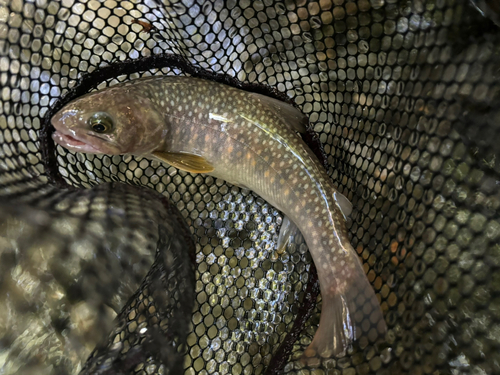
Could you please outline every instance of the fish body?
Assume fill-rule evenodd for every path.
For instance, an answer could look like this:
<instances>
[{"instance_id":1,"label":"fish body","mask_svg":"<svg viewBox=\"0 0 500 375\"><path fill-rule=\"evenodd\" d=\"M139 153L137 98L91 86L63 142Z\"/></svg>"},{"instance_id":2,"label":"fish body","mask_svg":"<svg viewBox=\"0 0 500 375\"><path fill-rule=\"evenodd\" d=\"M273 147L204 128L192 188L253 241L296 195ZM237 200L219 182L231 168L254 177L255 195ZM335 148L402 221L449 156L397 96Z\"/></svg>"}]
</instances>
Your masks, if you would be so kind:
<instances>
[{"instance_id":1,"label":"fish body","mask_svg":"<svg viewBox=\"0 0 500 375\"><path fill-rule=\"evenodd\" d=\"M333 356L343 352L358 335L369 326L377 332L384 332L385 326L379 302L367 279L361 263L348 238L344 215L350 211L347 199L337 192L324 168L298 134L307 123L307 118L298 110L277 100L217 83L190 77L163 76L145 78L124 83L82 97L70 103L53 117L52 123L56 130L52 138L62 146L74 151L110 154L129 154L160 159L187 171L205 173L252 190L285 214L299 229L308 245L318 272L322 297L322 309L319 327L312 342L305 353L305 358Z\"/></svg>"}]
</instances>

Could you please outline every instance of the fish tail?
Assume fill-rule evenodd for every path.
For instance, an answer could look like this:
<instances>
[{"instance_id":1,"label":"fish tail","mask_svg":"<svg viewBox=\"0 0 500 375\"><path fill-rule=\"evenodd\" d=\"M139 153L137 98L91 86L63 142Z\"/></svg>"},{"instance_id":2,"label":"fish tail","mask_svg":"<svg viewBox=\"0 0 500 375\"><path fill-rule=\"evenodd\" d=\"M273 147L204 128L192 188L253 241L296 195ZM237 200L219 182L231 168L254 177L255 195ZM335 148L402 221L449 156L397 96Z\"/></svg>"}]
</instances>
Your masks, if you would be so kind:
<instances>
[{"instance_id":1,"label":"fish tail","mask_svg":"<svg viewBox=\"0 0 500 375\"><path fill-rule=\"evenodd\" d=\"M320 323L312 342L305 351L302 358L303 362L311 364L321 358L329 358L343 355L352 344L356 340L363 336L367 337L370 342L374 341L385 333L386 326L380 304L356 254L351 246L346 255L349 260L345 263L348 268L344 279L335 278L323 279L321 273L319 274L320 280L322 301Z\"/></svg>"}]
</instances>

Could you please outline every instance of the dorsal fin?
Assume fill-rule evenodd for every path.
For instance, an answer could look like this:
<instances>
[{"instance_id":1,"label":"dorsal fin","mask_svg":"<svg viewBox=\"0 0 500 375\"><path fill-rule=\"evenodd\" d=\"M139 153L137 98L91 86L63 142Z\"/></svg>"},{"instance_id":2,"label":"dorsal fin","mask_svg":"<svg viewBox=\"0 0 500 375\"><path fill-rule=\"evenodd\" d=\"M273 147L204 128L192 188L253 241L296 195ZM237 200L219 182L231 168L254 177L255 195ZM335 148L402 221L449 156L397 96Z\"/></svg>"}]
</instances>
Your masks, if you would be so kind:
<instances>
[{"instance_id":1,"label":"dorsal fin","mask_svg":"<svg viewBox=\"0 0 500 375\"><path fill-rule=\"evenodd\" d=\"M257 100L262 104L269 108L272 112L282 120L282 122L292 130L301 133L305 133L309 122L308 117L296 108L286 103L276 99L260 94L254 93L249 94Z\"/></svg>"}]
</instances>

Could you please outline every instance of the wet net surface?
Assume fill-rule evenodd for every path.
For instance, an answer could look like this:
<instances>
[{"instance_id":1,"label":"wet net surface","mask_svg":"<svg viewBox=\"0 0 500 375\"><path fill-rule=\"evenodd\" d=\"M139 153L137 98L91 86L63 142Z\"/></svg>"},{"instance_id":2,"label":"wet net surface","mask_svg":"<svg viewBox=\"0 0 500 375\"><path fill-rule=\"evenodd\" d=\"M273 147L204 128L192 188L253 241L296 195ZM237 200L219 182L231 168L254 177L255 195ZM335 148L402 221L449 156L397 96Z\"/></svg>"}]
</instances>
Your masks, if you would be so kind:
<instances>
[{"instance_id":1,"label":"wet net surface","mask_svg":"<svg viewBox=\"0 0 500 375\"><path fill-rule=\"evenodd\" d=\"M300 334L282 371L289 374L450 374L487 374L500 372L500 210L499 123L500 32L497 26L466 1L284 1L85 2L3 1L0 6L0 171L0 201L23 210L45 213L50 226L58 227L56 207L63 183L54 184L49 177L58 174L76 197L85 197L104 183L115 181L152 188L175 204L191 228L196 243L194 301L187 340L183 366L187 374L263 374L293 324L310 277L311 258L301 236L297 236L284 254L276 254L276 242L283 215L251 192L210 177L186 173L155 161L127 156L95 156L71 153L59 147L44 151L54 156L55 170L46 170L40 144L42 120L51 106L85 74L102 65L166 53L184 57L200 68L231 75L243 82L260 82L285 93L308 115L328 157L329 173L339 190L353 202L354 210L348 222L352 243L380 300L389 328L383 343L361 340L346 357L324 361L317 369L304 368L298 361L318 325L320 303ZM120 359L107 373L125 373L154 374L168 373L173 367L158 364L172 353L154 353L132 330L130 355L118 354L113 342L99 348L84 366L88 374L95 370L92 366L112 357ZM183 74L179 69L142 70L96 83L100 87L149 74ZM79 217L79 233L87 233L98 220L90 214ZM164 246L161 219L152 230L153 249ZM140 205L124 205L127 215L143 217ZM1 339L2 361L12 349L12 342ZM109 188L107 197L121 201L124 191ZM148 341L162 340L152 328ZM113 214L105 209L103 214L107 221ZM77 242L76 232L65 241ZM145 299L141 288L135 298ZM65 353L58 360L70 361ZM120 325L109 330L118 334Z\"/></svg>"},{"instance_id":2,"label":"wet net surface","mask_svg":"<svg viewBox=\"0 0 500 375\"><path fill-rule=\"evenodd\" d=\"M2 351L2 374L109 374L130 373L137 368L155 369L160 373L177 373L182 369L184 344L194 300L194 246L189 229L178 211L156 193L120 183L108 183L83 191L59 191L49 188L42 197L28 205L2 204L0 257L1 261L0 296L1 305L0 332Z\"/></svg>"}]
</instances>

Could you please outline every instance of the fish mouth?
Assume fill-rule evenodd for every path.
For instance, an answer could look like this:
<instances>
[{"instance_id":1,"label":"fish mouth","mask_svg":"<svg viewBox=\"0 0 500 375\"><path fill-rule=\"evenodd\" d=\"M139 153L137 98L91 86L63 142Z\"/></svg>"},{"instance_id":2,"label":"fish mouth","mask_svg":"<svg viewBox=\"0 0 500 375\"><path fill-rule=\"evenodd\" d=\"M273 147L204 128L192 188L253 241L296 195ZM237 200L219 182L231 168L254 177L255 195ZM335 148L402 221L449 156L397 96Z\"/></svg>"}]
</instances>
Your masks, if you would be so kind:
<instances>
[{"instance_id":1,"label":"fish mouth","mask_svg":"<svg viewBox=\"0 0 500 375\"><path fill-rule=\"evenodd\" d=\"M52 139L58 144L67 149L71 151L78 152L97 154L102 154L102 152L84 141L80 140L73 135L65 134L58 130L56 130L52 135Z\"/></svg>"}]
</instances>

